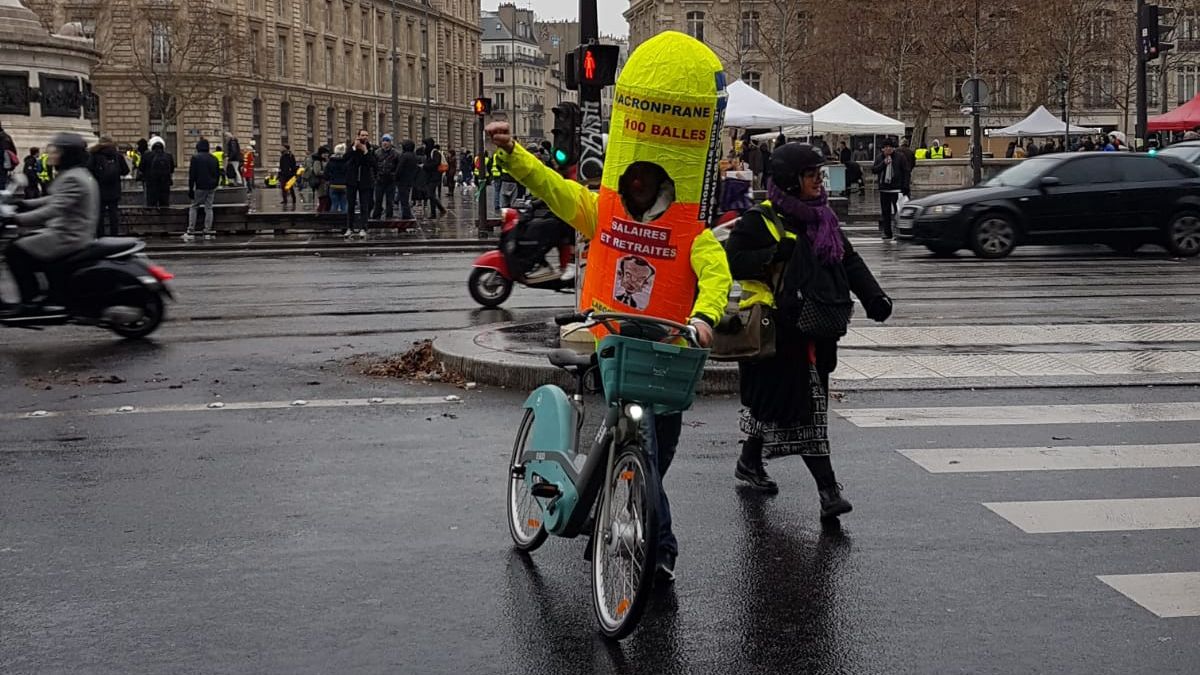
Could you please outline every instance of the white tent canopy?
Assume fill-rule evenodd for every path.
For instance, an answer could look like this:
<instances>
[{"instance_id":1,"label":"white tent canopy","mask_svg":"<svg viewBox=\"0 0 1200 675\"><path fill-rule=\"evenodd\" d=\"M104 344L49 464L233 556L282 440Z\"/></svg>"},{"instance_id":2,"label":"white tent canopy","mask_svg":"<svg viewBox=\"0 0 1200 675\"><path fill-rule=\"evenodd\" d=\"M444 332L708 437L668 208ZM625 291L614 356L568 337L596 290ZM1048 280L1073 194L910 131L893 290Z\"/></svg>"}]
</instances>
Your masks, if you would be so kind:
<instances>
[{"instance_id":1,"label":"white tent canopy","mask_svg":"<svg viewBox=\"0 0 1200 675\"><path fill-rule=\"evenodd\" d=\"M813 117L808 113L790 108L777 102L761 92L739 80L727 86L727 106L725 116L726 127L749 128L772 128L796 126L806 127L812 123Z\"/></svg>"},{"instance_id":2,"label":"white tent canopy","mask_svg":"<svg viewBox=\"0 0 1200 675\"><path fill-rule=\"evenodd\" d=\"M801 126L785 129L784 133L789 137L794 137L823 134L866 135L890 135L901 136L906 132L905 123L874 111L859 102L848 94L844 93L812 113L813 122L811 129ZM771 133L753 137L757 140L768 140L777 134Z\"/></svg>"},{"instance_id":3,"label":"white tent canopy","mask_svg":"<svg viewBox=\"0 0 1200 675\"><path fill-rule=\"evenodd\" d=\"M997 130L992 130L989 135L993 137L1051 137L1063 135L1066 131L1067 127L1066 123L1049 111L1044 106L1040 106L1023 120L1011 126ZM1077 135L1098 133L1098 129L1078 127L1070 124L1070 135Z\"/></svg>"}]
</instances>

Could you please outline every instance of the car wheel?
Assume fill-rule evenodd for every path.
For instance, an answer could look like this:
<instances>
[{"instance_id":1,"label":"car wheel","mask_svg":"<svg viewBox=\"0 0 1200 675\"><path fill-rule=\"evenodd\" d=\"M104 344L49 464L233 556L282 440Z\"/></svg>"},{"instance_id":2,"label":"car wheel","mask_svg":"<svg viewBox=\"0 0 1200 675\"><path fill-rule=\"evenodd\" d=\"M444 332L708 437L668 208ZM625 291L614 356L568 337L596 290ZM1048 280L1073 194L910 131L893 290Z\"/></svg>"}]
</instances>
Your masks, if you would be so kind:
<instances>
[{"instance_id":1,"label":"car wheel","mask_svg":"<svg viewBox=\"0 0 1200 675\"><path fill-rule=\"evenodd\" d=\"M926 248L932 253L934 257L954 257L959 249L959 246L926 244Z\"/></svg>"},{"instance_id":2,"label":"car wheel","mask_svg":"<svg viewBox=\"0 0 1200 675\"><path fill-rule=\"evenodd\" d=\"M1014 223L1008 218L999 214L984 214L974 225L971 230L970 243L972 249L977 256L986 259L999 259L1008 256L1015 249L1017 242L1017 229Z\"/></svg>"},{"instance_id":3,"label":"car wheel","mask_svg":"<svg viewBox=\"0 0 1200 675\"><path fill-rule=\"evenodd\" d=\"M1165 246L1172 255L1179 257L1193 257L1200 254L1200 214L1191 211L1178 213L1171 218L1165 232L1166 236Z\"/></svg>"}]
</instances>

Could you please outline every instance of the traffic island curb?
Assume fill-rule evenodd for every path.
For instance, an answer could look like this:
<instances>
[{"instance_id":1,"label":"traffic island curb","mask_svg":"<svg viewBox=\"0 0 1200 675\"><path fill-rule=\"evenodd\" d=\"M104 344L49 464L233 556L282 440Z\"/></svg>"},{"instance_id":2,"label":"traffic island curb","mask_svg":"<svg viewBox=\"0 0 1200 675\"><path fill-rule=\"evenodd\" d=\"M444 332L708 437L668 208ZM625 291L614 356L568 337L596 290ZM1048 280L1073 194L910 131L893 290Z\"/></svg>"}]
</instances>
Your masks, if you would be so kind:
<instances>
[{"instance_id":1,"label":"traffic island curb","mask_svg":"<svg viewBox=\"0 0 1200 675\"><path fill-rule=\"evenodd\" d=\"M479 384L531 391L541 385L552 384L569 389L575 385L572 377L549 363L545 354L548 348L539 350L513 349L506 335L542 327L543 324L505 323L454 331L438 337L433 342L434 355L451 371L460 374L468 380ZM717 395L737 393L739 389L738 368L733 364L709 362L697 391L702 395Z\"/></svg>"},{"instance_id":2,"label":"traffic island curb","mask_svg":"<svg viewBox=\"0 0 1200 675\"><path fill-rule=\"evenodd\" d=\"M514 346L514 336L545 330L547 324L511 322L448 332L433 341L433 354L450 371L460 374L467 380L478 384L530 391L543 384L555 384L568 390L574 386L573 378L549 363L546 356L550 347L542 345ZM1200 373L1126 375L1040 375L1036 376L879 378L866 380L858 378L838 378L835 371L830 387L832 391L840 393L879 391L985 390L1051 388L1070 389L1126 387L1200 387ZM736 364L710 361L698 390L701 395L727 395L739 393L739 374Z\"/></svg>"}]
</instances>

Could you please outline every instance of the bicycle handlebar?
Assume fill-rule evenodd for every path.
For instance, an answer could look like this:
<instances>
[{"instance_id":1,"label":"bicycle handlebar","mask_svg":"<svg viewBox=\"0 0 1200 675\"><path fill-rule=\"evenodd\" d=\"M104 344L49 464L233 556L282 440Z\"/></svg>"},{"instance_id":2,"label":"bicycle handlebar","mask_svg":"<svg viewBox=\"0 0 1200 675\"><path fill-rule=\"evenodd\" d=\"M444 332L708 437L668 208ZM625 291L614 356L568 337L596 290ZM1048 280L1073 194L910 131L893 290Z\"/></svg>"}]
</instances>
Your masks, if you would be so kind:
<instances>
[{"instance_id":1,"label":"bicycle handlebar","mask_svg":"<svg viewBox=\"0 0 1200 675\"><path fill-rule=\"evenodd\" d=\"M620 330L613 330L612 322L618 322L623 321L675 330L695 348L700 348L698 334L694 327L669 320L643 315L616 313L601 313L590 311L555 316L554 322L559 326L565 326L578 323L586 324L581 328L588 328L598 325L603 325L613 332L619 334Z\"/></svg>"}]
</instances>

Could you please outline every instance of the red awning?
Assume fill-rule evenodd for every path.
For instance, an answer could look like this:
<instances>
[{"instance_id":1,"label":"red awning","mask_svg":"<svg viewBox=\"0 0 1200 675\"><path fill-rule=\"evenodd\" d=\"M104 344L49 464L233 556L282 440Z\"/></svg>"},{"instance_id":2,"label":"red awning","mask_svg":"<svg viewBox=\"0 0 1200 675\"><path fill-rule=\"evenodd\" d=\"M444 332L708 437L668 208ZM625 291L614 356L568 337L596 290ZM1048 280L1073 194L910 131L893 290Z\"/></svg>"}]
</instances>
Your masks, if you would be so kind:
<instances>
[{"instance_id":1,"label":"red awning","mask_svg":"<svg viewBox=\"0 0 1200 675\"><path fill-rule=\"evenodd\" d=\"M1148 118L1148 130L1152 132L1175 131L1189 131L1200 127L1200 95L1197 96L1178 108L1165 114Z\"/></svg>"}]
</instances>

